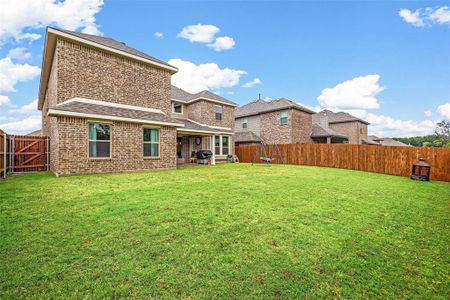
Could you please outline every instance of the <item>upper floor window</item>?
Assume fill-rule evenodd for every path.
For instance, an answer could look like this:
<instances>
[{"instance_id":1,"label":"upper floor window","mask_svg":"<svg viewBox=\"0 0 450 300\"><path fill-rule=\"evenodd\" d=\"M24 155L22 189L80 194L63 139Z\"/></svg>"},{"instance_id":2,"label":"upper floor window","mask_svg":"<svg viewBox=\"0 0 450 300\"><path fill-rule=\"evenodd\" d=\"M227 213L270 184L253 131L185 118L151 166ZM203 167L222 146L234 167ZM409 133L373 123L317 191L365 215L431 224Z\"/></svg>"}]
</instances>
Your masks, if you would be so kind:
<instances>
[{"instance_id":1,"label":"upper floor window","mask_svg":"<svg viewBox=\"0 0 450 300\"><path fill-rule=\"evenodd\" d=\"M89 126L89 158L109 158L111 154L111 124L90 123Z\"/></svg>"},{"instance_id":2,"label":"upper floor window","mask_svg":"<svg viewBox=\"0 0 450 300\"><path fill-rule=\"evenodd\" d=\"M246 117L242 119L242 127L243 129L248 128L248 118Z\"/></svg>"},{"instance_id":3,"label":"upper floor window","mask_svg":"<svg viewBox=\"0 0 450 300\"><path fill-rule=\"evenodd\" d=\"M286 125L288 123L287 112L288 111L281 111L280 116L280 121L281 125Z\"/></svg>"},{"instance_id":4,"label":"upper floor window","mask_svg":"<svg viewBox=\"0 0 450 300\"><path fill-rule=\"evenodd\" d=\"M215 105L215 119L218 120L222 120L222 106L220 105Z\"/></svg>"},{"instance_id":5,"label":"upper floor window","mask_svg":"<svg viewBox=\"0 0 450 300\"><path fill-rule=\"evenodd\" d=\"M178 103L174 102L172 104L172 111L173 113L182 114L183 112L183 104Z\"/></svg>"},{"instance_id":6,"label":"upper floor window","mask_svg":"<svg viewBox=\"0 0 450 300\"><path fill-rule=\"evenodd\" d=\"M149 128L144 128L143 131L144 157L159 157L159 147L160 143L159 136L159 129Z\"/></svg>"}]
</instances>

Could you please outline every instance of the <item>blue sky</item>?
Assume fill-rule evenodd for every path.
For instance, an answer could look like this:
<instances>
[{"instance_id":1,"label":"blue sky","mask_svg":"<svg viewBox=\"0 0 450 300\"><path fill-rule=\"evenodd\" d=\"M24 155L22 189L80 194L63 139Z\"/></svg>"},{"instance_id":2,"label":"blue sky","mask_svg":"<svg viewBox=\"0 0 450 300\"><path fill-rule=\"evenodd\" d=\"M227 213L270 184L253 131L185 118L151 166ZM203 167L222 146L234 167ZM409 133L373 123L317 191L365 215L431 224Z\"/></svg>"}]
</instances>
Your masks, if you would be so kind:
<instances>
[{"instance_id":1,"label":"blue sky","mask_svg":"<svg viewBox=\"0 0 450 300\"><path fill-rule=\"evenodd\" d=\"M0 127L9 132L24 133L40 127L38 115L32 103L37 97L44 39L46 25L99 34L122 41L133 47L177 66L181 70L173 78L173 83L193 92L206 88L240 104L244 104L257 98L259 93L265 98L285 97L318 110L324 108L348 111L371 122L369 132L384 136L403 136L432 133L436 120L450 118L450 2L353 1L337 2L234 2L175 2L79 0L76 5L63 2L57 6L54 0L25 0L20 5L13 1L1 2L0 15L0 79L5 80L0 85Z\"/></svg>"}]
</instances>

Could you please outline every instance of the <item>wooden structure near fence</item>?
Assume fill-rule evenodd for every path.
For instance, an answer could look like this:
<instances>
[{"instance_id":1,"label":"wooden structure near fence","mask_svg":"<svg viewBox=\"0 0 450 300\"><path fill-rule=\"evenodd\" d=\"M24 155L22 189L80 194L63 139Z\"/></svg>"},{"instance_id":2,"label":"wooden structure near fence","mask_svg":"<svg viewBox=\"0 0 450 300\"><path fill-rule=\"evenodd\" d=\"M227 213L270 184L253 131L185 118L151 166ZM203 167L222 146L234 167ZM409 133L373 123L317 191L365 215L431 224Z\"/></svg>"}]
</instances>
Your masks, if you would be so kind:
<instances>
[{"instance_id":1,"label":"wooden structure near fence","mask_svg":"<svg viewBox=\"0 0 450 300\"><path fill-rule=\"evenodd\" d=\"M410 177L412 169L412 164L420 158L425 158L431 165L431 180L450 182L450 148L422 147L382 146L361 145L339 144L286 144L282 145L278 145L284 160L286 164L317 166L357 170L401 176ZM240 145L235 147L235 152L241 162L251 162L259 145ZM274 155L275 160L270 163L281 163ZM261 163L261 161L258 157L256 162Z\"/></svg>"},{"instance_id":2,"label":"wooden structure near fence","mask_svg":"<svg viewBox=\"0 0 450 300\"><path fill-rule=\"evenodd\" d=\"M5 178L10 173L18 173L31 172L44 171L49 169L49 138L44 136L34 136L12 135L7 134L0 129L0 178Z\"/></svg>"}]
</instances>

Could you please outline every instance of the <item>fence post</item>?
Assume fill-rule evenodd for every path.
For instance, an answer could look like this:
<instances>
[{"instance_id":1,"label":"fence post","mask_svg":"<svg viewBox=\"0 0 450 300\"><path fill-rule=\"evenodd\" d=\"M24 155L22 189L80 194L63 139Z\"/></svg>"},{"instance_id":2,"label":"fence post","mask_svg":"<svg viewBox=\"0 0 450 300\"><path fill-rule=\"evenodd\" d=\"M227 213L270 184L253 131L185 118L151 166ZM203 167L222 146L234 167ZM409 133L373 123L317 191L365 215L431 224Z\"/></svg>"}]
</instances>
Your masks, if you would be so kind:
<instances>
[{"instance_id":1,"label":"fence post","mask_svg":"<svg viewBox=\"0 0 450 300\"><path fill-rule=\"evenodd\" d=\"M12 166L11 173L14 173L15 156L15 137L16 136L12 135L12 139L10 140L12 147L12 156L11 154L12 159L12 163L11 168Z\"/></svg>"},{"instance_id":2,"label":"fence post","mask_svg":"<svg viewBox=\"0 0 450 300\"><path fill-rule=\"evenodd\" d=\"M4 146L4 162L3 166L4 168L4 172L3 177L6 178L7 172L7 137L6 133L3 133L3 138L4 138L3 142Z\"/></svg>"},{"instance_id":3,"label":"fence post","mask_svg":"<svg viewBox=\"0 0 450 300\"><path fill-rule=\"evenodd\" d=\"M46 168L48 172L49 169L49 138L47 135L46 140Z\"/></svg>"}]
</instances>

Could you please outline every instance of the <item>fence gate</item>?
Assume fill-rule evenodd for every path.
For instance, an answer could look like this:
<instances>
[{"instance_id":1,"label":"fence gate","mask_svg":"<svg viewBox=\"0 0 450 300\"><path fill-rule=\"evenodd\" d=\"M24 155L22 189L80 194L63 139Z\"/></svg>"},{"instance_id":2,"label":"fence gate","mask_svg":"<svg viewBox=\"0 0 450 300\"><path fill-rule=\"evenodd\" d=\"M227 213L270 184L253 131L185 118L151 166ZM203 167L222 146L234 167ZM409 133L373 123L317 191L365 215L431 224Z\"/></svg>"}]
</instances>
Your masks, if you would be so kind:
<instances>
[{"instance_id":1,"label":"fence gate","mask_svg":"<svg viewBox=\"0 0 450 300\"><path fill-rule=\"evenodd\" d=\"M1 177L5 177L9 173L18 173L31 172L44 171L49 169L49 138L44 136L34 136L8 135L0 130L0 171L2 171Z\"/></svg>"}]
</instances>

